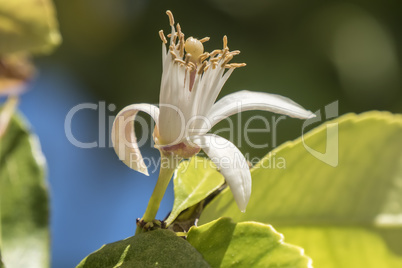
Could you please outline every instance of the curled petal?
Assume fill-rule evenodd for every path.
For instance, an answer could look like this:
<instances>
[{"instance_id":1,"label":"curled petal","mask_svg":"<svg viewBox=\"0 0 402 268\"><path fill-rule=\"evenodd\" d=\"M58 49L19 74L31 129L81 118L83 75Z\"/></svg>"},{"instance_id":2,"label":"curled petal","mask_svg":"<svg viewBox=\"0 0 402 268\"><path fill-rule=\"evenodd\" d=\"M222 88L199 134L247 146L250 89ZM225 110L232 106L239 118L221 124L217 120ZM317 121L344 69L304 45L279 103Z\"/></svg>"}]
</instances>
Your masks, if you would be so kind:
<instances>
[{"instance_id":1,"label":"curled petal","mask_svg":"<svg viewBox=\"0 0 402 268\"><path fill-rule=\"evenodd\" d=\"M239 208L243 212L245 212L251 193L251 176L248 164L243 155L237 147L229 141L219 136L211 134L205 134L207 135L193 136L189 138L189 139L203 150L220 170L220 171L225 178L233 194L235 200Z\"/></svg>"},{"instance_id":2,"label":"curled petal","mask_svg":"<svg viewBox=\"0 0 402 268\"><path fill-rule=\"evenodd\" d=\"M119 157L127 166L148 176L149 174L146 166L143 160L142 156L138 147L134 129L134 121L137 113L140 111L148 113L153 119L157 124L159 117L159 108L153 105L149 104L134 104L126 107L118 113L114 121L112 129L112 142L116 153Z\"/></svg>"},{"instance_id":3,"label":"curled petal","mask_svg":"<svg viewBox=\"0 0 402 268\"><path fill-rule=\"evenodd\" d=\"M268 111L289 116L294 118L307 119L316 116L310 111L306 110L298 104L291 100L283 96L261 92L254 92L245 90L227 95L215 103L207 116L211 127L228 116L244 111L255 110L259 110Z\"/></svg>"}]
</instances>

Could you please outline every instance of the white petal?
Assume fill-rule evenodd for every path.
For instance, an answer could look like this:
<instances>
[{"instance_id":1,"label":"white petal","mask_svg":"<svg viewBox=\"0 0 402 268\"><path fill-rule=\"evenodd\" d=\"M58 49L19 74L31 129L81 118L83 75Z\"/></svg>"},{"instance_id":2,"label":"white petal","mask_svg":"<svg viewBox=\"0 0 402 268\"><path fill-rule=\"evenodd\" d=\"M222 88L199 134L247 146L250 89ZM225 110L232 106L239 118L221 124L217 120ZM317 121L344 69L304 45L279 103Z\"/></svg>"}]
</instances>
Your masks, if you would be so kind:
<instances>
[{"instance_id":1,"label":"white petal","mask_svg":"<svg viewBox=\"0 0 402 268\"><path fill-rule=\"evenodd\" d=\"M223 75L225 68L222 68L220 73L218 77L215 81L214 84L212 84L210 92L209 92L207 97L204 102L203 107L205 107L205 109L208 109L207 112L202 111L204 112L201 114L205 115L208 113L215 102L224 85L233 72L235 68L231 68Z\"/></svg>"},{"instance_id":2,"label":"white petal","mask_svg":"<svg viewBox=\"0 0 402 268\"><path fill-rule=\"evenodd\" d=\"M213 126L224 118L242 111L259 110L268 111L285 115L296 118L305 119L316 116L310 111L306 110L298 104L287 98L279 95L260 92L253 92L244 90L225 96L213 105L207 117L210 121L212 127Z\"/></svg>"},{"instance_id":3,"label":"white petal","mask_svg":"<svg viewBox=\"0 0 402 268\"><path fill-rule=\"evenodd\" d=\"M171 63L168 77L165 83L161 85L160 100L160 120L158 123L160 138L161 143L165 145L179 143L184 138L184 134L186 122L186 118L191 117L191 102L189 102L190 91L185 89L185 68L176 63Z\"/></svg>"},{"instance_id":4,"label":"white petal","mask_svg":"<svg viewBox=\"0 0 402 268\"><path fill-rule=\"evenodd\" d=\"M112 129L112 142L116 153L119 157L127 166L148 176L148 171L138 147L134 129L134 121L137 113L140 111L148 113L153 119L157 124L159 117L159 108L153 105L149 104L134 104L126 107L118 113L114 121Z\"/></svg>"},{"instance_id":5,"label":"white petal","mask_svg":"<svg viewBox=\"0 0 402 268\"><path fill-rule=\"evenodd\" d=\"M193 136L189 138L189 139L203 150L220 170L220 171L225 178L233 194L235 200L239 208L243 212L245 212L251 193L251 176L248 164L243 155L238 148L229 141L221 137L211 134L205 134L207 135Z\"/></svg>"}]
</instances>

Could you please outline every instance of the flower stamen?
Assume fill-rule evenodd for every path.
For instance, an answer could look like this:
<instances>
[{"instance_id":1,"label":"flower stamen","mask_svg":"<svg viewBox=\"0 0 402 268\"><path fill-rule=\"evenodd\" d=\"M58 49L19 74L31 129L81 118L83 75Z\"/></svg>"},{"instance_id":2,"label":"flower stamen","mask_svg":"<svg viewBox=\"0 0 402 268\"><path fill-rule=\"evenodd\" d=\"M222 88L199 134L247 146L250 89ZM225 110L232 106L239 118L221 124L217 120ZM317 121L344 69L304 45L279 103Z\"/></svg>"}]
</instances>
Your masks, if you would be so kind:
<instances>
[{"instance_id":1,"label":"flower stamen","mask_svg":"<svg viewBox=\"0 0 402 268\"><path fill-rule=\"evenodd\" d=\"M229 50L226 46L226 48L224 48L222 53L221 58L225 58L226 57L228 52L229 52Z\"/></svg>"},{"instance_id":2,"label":"flower stamen","mask_svg":"<svg viewBox=\"0 0 402 268\"><path fill-rule=\"evenodd\" d=\"M232 63L231 64L227 64L226 63L225 68L238 68L246 66L246 63Z\"/></svg>"},{"instance_id":3,"label":"flower stamen","mask_svg":"<svg viewBox=\"0 0 402 268\"><path fill-rule=\"evenodd\" d=\"M177 31L177 35L179 39L179 43L177 47L177 49L178 49L180 53L180 57L183 57L184 53L185 44L184 41L184 35L181 30L181 28L179 22L176 26Z\"/></svg>"},{"instance_id":4,"label":"flower stamen","mask_svg":"<svg viewBox=\"0 0 402 268\"><path fill-rule=\"evenodd\" d=\"M200 75L204 72L206 67L207 67L207 61L203 61L203 62L198 71L199 76Z\"/></svg>"},{"instance_id":5,"label":"flower stamen","mask_svg":"<svg viewBox=\"0 0 402 268\"><path fill-rule=\"evenodd\" d=\"M199 40L201 43L204 43L210 40L210 37L205 37Z\"/></svg>"},{"instance_id":6,"label":"flower stamen","mask_svg":"<svg viewBox=\"0 0 402 268\"><path fill-rule=\"evenodd\" d=\"M186 65L186 62L183 60L178 58L175 58L174 61L175 62L179 63L181 67L182 66Z\"/></svg>"},{"instance_id":7,"label":"flower stamen","mask_svg":"<svg viewBox=\"0 0 402 268\"><path fill-rule=\"evenodd\" d=\"M159 34L159 35L161 39L164 44L167 44L167 40L162 29L161 31L160 29Z\"/></svg>"},{"instance_id":8,"label":"flower stamen","mask_svg":"<svg viewBox=\"0 0 402 268\"><path fill-rule=\"evenodd\" d=\"M201 54L198 59L199 62L202 63L211 55L207 52L206 52L202 54Z\"/></svg>"},{"instance_id":9,"label":"flower stamen","mask_svg":"<svg viewBox=\"0 0 402 268\"><path fill-rule=\"evenodd\" d=\"M232 54L228 54L224 59L224 61L221 65L222 68L224 68L226 64L228 64L230 60L234 59L233 58L233 55Z\"/></svg>"},{"instance_id":10,"label":"flower stamen","mask_svg":"<svg viewBox=\"0 0 402 268\"><path fill-rule=\"evenodd\" d=\"M174 17L171 11L169 10L167 10L166 13L168 15L169 19L170 26L174 26Z\"/></svg>"},{"instance_id":11,"label":"flower stamen","mask_svg":"<svg viewBox=\"0 0 402 268\"><path fill-rule=\"evenodd\" d=\"M177 56L171 48L170 53L172 56L174 60L175 58L176 60Z\"/></svg>"},{"instance_id":12,"label":"flower stamen","mask_svg":"<svg viewBox=\"0 0 402 268\"><path fill-rule=\"evenodd\" d=\"M227 54L232 54L234 56L240 54L240 51L238 50L234 50L236 51L232 51Z\"/></svg>"},{"instance_id":13,"label":"flower stamen","mask_svg":"<svg viewBox=\"0 0 402 268\"><path fill-rule=\"evenodd\" d=\"M194 72L196 69L196 65L194 63L190 62L189 62L186 67L187 67L187 68L190 72ZM191 89L190 90L191 92Z\"/></svg>"},{"instance_id":14,"label":"flower stamen","mask_svg":"<svg viewBox=\"0 0 402 268\"><path fill-rule=\"evenodd\" d=\"M210 53L204 51L203 43L209 41L211 37L205 37L199 40L192 37L186 39L179 23L175 24L174 18L171 11L166 11L169 18L169 22L172 28L172 32L166 36L170 39L169 52L172 56L173 62L178 64L186 69L186 77L189 77L189 91L191 91L195 81L196 74L203 75L212 65L212 69L221 68L231 69L246 66L244 63L229 63L234 57L240 53L240 50L229 51L227 35L223 36L223 48L214 50ZM167 40L162 30L159 33L161 39L164 44L167 44Z\"/></svg>"},{"instance_id":15,"label":"flower stamen","mask_svg":"<svg viewBox=\"0 0 402 268\"><path fill-rule=\"evenodd\" d=\"M223 48L229 50L228 45L227 47L228 42L227 37L228 36L224 35L223 40Z\"/></svg>"}]
</instances>

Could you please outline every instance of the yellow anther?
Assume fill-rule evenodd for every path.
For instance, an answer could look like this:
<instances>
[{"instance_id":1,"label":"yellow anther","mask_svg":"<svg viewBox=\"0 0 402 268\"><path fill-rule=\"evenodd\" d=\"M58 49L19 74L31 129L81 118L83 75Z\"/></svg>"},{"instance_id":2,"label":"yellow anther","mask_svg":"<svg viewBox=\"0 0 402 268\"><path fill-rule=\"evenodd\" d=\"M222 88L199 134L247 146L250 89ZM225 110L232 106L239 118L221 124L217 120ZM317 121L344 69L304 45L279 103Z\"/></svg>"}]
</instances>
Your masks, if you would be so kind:
<instances>
[{"instance_id":1,"label":"yellow anther","mask_svg":"<svg viewBox=\"0 0 402 268\"><path fill-rule=\"evenodd\" d=\"M227 54L236 55L240 54L240 51L238 50L234 50L236 51L232 51Z\"/></svg>"},{"instance_id":2,"label":"yellow anther","mask_svg":"<svg viewBox=\"0 0 402 268\"><path fill-rule=\"evenodd\" d=\"M233 63L229 64L227 64L226 63L225 68L237 68L246 66L246 64L244 63Z\"/></svg>"},{"instance_id":3,"label":"yellow anther","mask_svg":"<svg viewBox=\"0 0 402 268\"><path fill-rule=\"evenodd\" d=\"M160 29L159 34L159 35L163 43L166 44L167 42L166 38L162 29L161 31Z\"/></svg>"},{"instance_id":4,"label":"yellow anther","mask_svg":"<svg viewBox=\"0 0 402 268\"><path fill-rule=\"evenodd\" d=\"M211 59L210 58L210 62L213 62L211 63L216 62L217 62L222 58L220 57L216 57Z\"/></svg>"},{"instance_id":5,"label":"yellow anther","mask_svg":"<svg viewBox=\"0 0 402 268\"><path fill-rule=\"evenodd\" d=\"M170 50L170 54L172 55L173 59L177 58L177 56L173 50Z\"/></svg>"},{"instance_id":6,"label":"yellow anther","mask_svg":"<svg viewBox=\"0 0 402 268\"><path fill-rule=\"evenodd\" d=\"M224 61L221 66L222 67L223 67L227 64L228 64L231 59L233 59L233 55L229 55L231 54L227 55L224 59Z\"/></svg>"},{"instance_id":7,"label":"yellow anther","mask_svg":"<svg viewBox=\"0 0 402 268\"><path fill-rule=\"evenodd\" d=\"M195 63L189 62L187 66L187 67L190 72L194 72L192 71L196 70L196 65L194 64Z\"/></svg>"},{"instance_id":8,"label":"yellow anther","mask_svg":"<svg viewBox=\"0 0 402 268\"><path fill-rule=\"evenodd\" d=\"M184 44L184 35L181 30L180 24L178 22L176 26L177 31L177 35L179 39L178 50L180 51L180 55L181 57L183 56Z\"/></svg>"},{"instance_id":9,"label":"yellow anther","mask_svg":"<svg viewBox=\"0 0 402 268\"><path fill-rule=\"evenodd\" d=\"M221 57L224 58L226 57L229 51L228 47L227 47L223 49Z\"/></svg>"},{"instance_id":10,"label":"yellow anther","mask_svg":"<svg viewBox=\"0 0 402 268\"><path fill-rule=\"evenodd\" d=\"M185 61L181 59L175 58L174 61L175 62L185 65L187 63Z\"/></svg>"},{"instance_id":11,"label":"yellow anther","mask_svg":"<svg viewBox=\"0 0 402 268\"><path fill-rule=\"evenodd\" d=\"M184 53L185 43L184 38L184 34L182 34L179 41L179 45L180 57L183 57Z\"/></svg>"},{"instance_id":12,"label":"yellow anther","mask_svg":"<svg viewBox=\"0 0 402 268\"><path fill-rule=\"evenodd\" d=\"M227 36L225 35L223 38L223 47L224 49L229 47L227 45L228 43Z\"/></svg>"},{"instance_id":13,"label":"yellow anther","mask_svg":"<svg viewBox=\"0 0 402 268\"><path fill-rule=\"evenodd\" d=\"M218 49L213 51L210 53L210 56L211 58L221 53L222 51Z\"/></svg>"},{"instance_id":14,"label":"yellow anther","mask_svg":"<svg viewBox=\"0 0 402 268\"><path fill-rule=\"evenodd\" d=\"M192 37L190 37L186 40L185 44L185 48L186 52L191 54L190 62L191 61L195 63L199 63L198 62L199 57L203 54L204 50L204 48L201 42L198 40Z\"/></svg>"},{"instance_id":15,"label":"yellow anther","mask_svg":"<svg viewBox=\"0 0 402 268\"><path fill-rule=\"evenodd\" d=\"M205 37L199 40L202 44L203 43L206 42L210 40L210 37Z\"/></svg>"},{"instance_id":16,"label":"yellow anther","mask_svg":"<svg viewBox=\"0 0 402 268\"><path fill-rule=\"evenodd\" d=\"M232 67L237 68L246 66L246 63L232 63L232 65L231 63Z\"/></svg>"},{"instance_id":17,"label":"yellow anther","mask_svg":"<svg viewBox=\"0 0 402 268\"><path fill-rule=\"evenodd\" d=\"M202 62L201 63L209 57L209 53L208 52L204 52L206 53L201 54L198 60L200 61L198 62Z\"/></svg>"},{"instance_id":18,"label":"yellow anther","mask_svg":"<svg viewBox=\"0 0 402 268\"><path fill-rule=\"evenodd\" d=\"M174 18L172 12L169 10L167 10L166 13L168 15L170 24L172 27L174 24Z\"/></svg>"},{"instance_id":19,"label":"yellow anther","mask_svg":"<svg viewBox=\"0 0 402 268\"><path fill-rule=\"evenodd\" d=\"M198 71L198 74L202 74L207 66L207 62L205 60L200 67Z\"/></svg>"}]
</instances>

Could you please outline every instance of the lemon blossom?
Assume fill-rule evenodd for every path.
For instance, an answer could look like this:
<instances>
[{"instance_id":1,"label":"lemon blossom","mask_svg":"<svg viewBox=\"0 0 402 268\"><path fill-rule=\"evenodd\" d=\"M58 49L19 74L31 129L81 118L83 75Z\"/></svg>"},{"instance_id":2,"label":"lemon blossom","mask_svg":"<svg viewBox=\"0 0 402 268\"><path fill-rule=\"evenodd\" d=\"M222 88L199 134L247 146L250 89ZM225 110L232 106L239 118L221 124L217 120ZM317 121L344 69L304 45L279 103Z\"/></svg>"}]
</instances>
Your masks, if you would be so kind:
<instances>
[{"instance_id":1,"label":"lemon blossom","mask_svg":"<svg viewBox=\"0 0 402 268\"><path fill-rule=\"evenodd\" d=\"M168 42L163 32L159 32L162 42L162 58L163 70L160 91L160 102L159 107L149 104L135 104L125 107L117 116L113 125L112 138L115 150L122 161L131 168L148 175L147 169L137 145L133 124L136 114L141 111L149 114L156 123L153 135L156 147L160 150L162 155L174 155L180 158L188 158L196 154L202 149L218 167L225 178L241 211L245 211L251 192L251 176L246 160L237 147L227 140L216 135L207 133L213 126L226 117L242 111L255 110L269 111L282 114L301 119L306 119L315 115L289 99L278 95L259 92L242 91L228 95L216 102L217 97L226 81L236 68L245 66L245 64L229 63L240 51L229 51L227 44L227 37L223 37L223 49L214 50L210 53L204 51L203 43L210 39L204 38L200 40L191 37L186 40L179 24L175 25L172 13L167 11L171 28L170 41ZM228 161L221 161L224 157Z\"/></svg>"}]
</instances>

